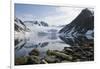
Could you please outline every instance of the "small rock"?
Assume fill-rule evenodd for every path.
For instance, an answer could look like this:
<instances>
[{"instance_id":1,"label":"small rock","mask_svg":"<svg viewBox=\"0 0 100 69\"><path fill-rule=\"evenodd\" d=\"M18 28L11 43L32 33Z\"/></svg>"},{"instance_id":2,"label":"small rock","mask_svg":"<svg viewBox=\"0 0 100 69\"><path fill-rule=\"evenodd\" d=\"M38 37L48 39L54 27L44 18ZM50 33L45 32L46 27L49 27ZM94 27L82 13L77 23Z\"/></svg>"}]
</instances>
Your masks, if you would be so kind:
<instances>
[{"instance_id":1,"label":"small rock","mask_svg":"<svg viewBox=\"0 0 100 69\"><path fill-rule=\"evenodd\" d=\"M34 49L28 54L31 55L39 56L40 53L38 49Z\"/></svg>"},{"instance_id":2,"label":"small rock","mask_svg":"<svg viewBox=\"0 0 100 69\"><path fill-rule=\"evenodd\" d=\"M42 64L48 64L48 62L46 60L42 59Z\"/></svg>"},{"instance_id":3,"label":"small rock","mask_svg":"<svg viewBox=\"0 0 100 69\"><path fill-rule=\"evenodd\" d=\"M22 65L26 64L27 60L27 58L25 57L17 57L19 58L15 58L15 65Z\"/></svg>"},{"instance_id":4,"label":"small rock","mask_svg":"<svg viewBox=\"0 0 100 69\"><path fill-rule=\"evenodd\" d=\"M59 52L51 51L53 50L48 50L47 53L47 55L49 55L53 56L51 55L55 56L68 60L72 60L72 56Z\"/></svg>"},{"instance_id":5,"label":"small rock","mask_svg":"<svg viewBox=\"0 0 100 69\"><path fill-rule=\"evenodd\" d=\"M27 64L40 64L40 62L41 62L39 57L37 56L29 56L28 59Z\"/></svg>"},{"instance_id":6,"label":"small rock","mask_svg":"<svg viewBox=\"0 0 100 69\"><path fill-rule=\"evenodd\" d=\"M64 51L65 54L69 54L69 55L73 54L73 50L69 47L64 47L63 53Z\"/></svg>"},{"instance_id":7,"label":"small rock","mask_svg":"<svg viewBox=\"0 0 100 69\"><path fill-rule=\"evenodd\" d=\"M54 56L46 56L45 59L48 63L54 63L59 62L61 61Z\"/></svg>"}]
</instances>

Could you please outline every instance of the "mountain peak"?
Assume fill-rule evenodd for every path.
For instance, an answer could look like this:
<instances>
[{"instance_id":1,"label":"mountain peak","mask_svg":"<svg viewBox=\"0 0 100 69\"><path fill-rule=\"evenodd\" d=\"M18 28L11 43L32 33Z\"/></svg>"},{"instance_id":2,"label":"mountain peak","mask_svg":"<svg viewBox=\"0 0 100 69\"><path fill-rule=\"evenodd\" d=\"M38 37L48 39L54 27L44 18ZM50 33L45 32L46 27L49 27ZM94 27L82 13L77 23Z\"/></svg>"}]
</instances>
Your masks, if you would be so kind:
<instances>
[{"instance_id":1,"label":"mountain peak","mask_svg":"<svg viewBox=\"0 0 100 69\"><path fill-rule=\"evenodd\" d=\"M73 33L70 34L72 34L77 32L79 34L84 34L89 30L93 30L94 26L94 15L90 10L86 8L87 9L83 9L79 15L69 24L67 25L59 31L61 33L62 32L67 34L70 33L73 28L74 28Z\"/></svg>"},{"instance_id":2,"label":"mountain peak","mask_svg":"<svg viewBox=\"0 0 100 69\"><path fill-rule=\"evenodd\" d=\"M81 16L83 13L83 17L84 16L87 17L85 16L90 16L94 14L87 8L85 9L83 9L81 13Z\"/></svg>"}]
</instances>

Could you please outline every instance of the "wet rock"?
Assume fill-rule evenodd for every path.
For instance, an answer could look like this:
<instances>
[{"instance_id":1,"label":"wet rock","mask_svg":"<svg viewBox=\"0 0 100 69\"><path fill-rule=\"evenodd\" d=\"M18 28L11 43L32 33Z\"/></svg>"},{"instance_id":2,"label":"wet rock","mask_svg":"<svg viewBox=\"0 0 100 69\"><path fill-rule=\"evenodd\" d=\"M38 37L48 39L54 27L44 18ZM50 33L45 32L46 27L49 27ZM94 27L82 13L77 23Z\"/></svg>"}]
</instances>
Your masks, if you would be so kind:
<instances>
[{"instance_id":1,"label":"wet rock","mask_svg":"<svg viewBox=\"0 0 100 69\"><path fill-rule=\"evenodd\" d=\"M25 65L28 64L26 65L31 64L40 64L41 60L40 60L39 56L28 56L24 57L20 57L15 59L15 65Z\"/></svg>"},{"instance_id":2,"label":"wet rock","mask_svg":"<svg viewBox=\"0 0 100 69\"><path fill-rule=\"evenodd\" d=\"M93 45L95 44L92 43L85 43L81 44L81 46L77 46L79 45L69 47L65 47L63 50L64 53L72 56L73 57L72 61L74 62L83 61L93 61L94 59L94 49Z\"/></svg>"},{"instance_id":3,"label":"wet rock","mask_svg":"<svg viewBox=\"0 0 100 69\"><path fill-rule=\"evenodd\" d=\"M39 57L37 56L29 56L27 62L27 64L40 64L40 62L41 62Z\"/></svg>"},{"instance_id":4,"label":"wet rock","mask_svg":"<svg viewBox=\"0 0 100 69\"><path fill-rule=\"evenodd\" d=\"M19 58L15 58L15 65L23 65L27 63L27 57L17 57Z\"/></svg>"},{"instance_id":5,"label":"wet rock","mask_svg":"<svg viewBox=\"0 0 100 69\"><path fill-rule=\"evenodd\" d=\"M65 52L66 51L73 52L73 50L69 47L64 47Z\"/></svg>"},{"instance_id":6,"label":"wet rock","mask_svg":"<svg viewBox=\"0 0 100 69\"><path fill-rule=\"evenodd\" d=\"M43 64L47 64L49 63L45 60L43 58L41 63Z\"/></svg>"},{"instance_id":7,"label":"wet rock","mask_svg":"<svg viewBox=\"0 0 100 69\"><path fill-rule=\"evenodd\" d=\"M69 55L73 54L74 51L69 47L64 47L63 53L64 51L65 54L69 54Z\"/></svg>"},{"instance_id":8,"label":"wet rock","mask_svg":"<svg viewBox=\"0 0 100 69\"><path fill-rule=\"evenodd\" d=\"M89 43L85 43L84 45L84 43L80 45L80 46L76 44L75 46L67 47L63 47L65 48L61 51L55 50L48 50L47 53L49 56L53 56L51 55L56 56L56 58L59 58L61 62L69 62L67 61L72 62L86 61L93 61L94 59L94 46L93 45L95 44L91 43L87 42ZM67 55L67 56L66 57L66 55Z\"/></svg>"},{"instance_id":9,"label":"wet rock","mask_svg":"<svg viewBox=\"0 0 100 69\"><path fill-rule=\"evenodd\" d=\"M39 56L40 53L38 49L34 49L28 54L31 55Z\"/></svg>"},{"instance_id":10,"label":"wet rock","mask_svg":"<svg viewBox=\"0 0 100 69\"><path fill-rule=\"evenodd\" d=\"M60 62L60 60L54 56L46 56L45 59L48 63L55 63Z\"/></svg>"},{"instance_id":11,"label":"wet rock","mask_svg":"<svg viewBox=\"0 0 100 69\"><path fill-rule=\"evenodd\" d=\"M49 55L53 55L63 59L70 60L72 60L72 56L59 52L53 51L52 50L48 50L47 53Z\"/></svg>"},{"instance_id":12,"label":"wet rock","mask_svg":"<svg viewBox=\"0 0 100 69\"><path fill-rule=\"evenodd\" d=\"M88 57L93 55L93 53L89 51L86 51Z\"/></svg>"},{"instance_id":13,"label":"wet rock","mask_svg":"<svg viewBox=\"0 0 100 69\"><path fill-rule=\"evenodd\" d=\"M69 62L71 61L64 60L60 62L63 63Z\"/></svg>"},{"instance_id":14,"label":"wet rock","mask_svg":"<svg viewBox=\"0 0 100 69\"><path fill-rule=\"evenodd\" d=\"M81 53L75 53L74 52L73 57L80 58L82 56Z\"/></svg>"},{"instance_id":15,"label":"wet rock","mask_svg":"<svg viewBox=\"0 0 100 69\"><path fill-rule=\"evenodd\" d=\"M78 62L82 60L81 59L78 59L74 60L74 62Z\"/></svg>"}]
</instances>

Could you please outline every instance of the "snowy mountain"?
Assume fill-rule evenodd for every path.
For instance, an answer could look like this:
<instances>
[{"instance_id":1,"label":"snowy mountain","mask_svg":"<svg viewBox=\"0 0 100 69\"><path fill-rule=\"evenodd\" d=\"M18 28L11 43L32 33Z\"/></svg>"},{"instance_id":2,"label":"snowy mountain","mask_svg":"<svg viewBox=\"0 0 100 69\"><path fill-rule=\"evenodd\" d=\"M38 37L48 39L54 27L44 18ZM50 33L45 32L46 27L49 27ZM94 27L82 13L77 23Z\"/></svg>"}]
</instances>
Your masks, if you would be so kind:
<instances>
[{"instance_id":1,"label":"snowy mountain","mask_svg":"<svg viewBox=\"0 0 100 69\"><path fill-rule=\"evenodd\" d=\"M59 33L65 36L74 35L80 35L78 34L83 35L87 33L87 32L92 31L93 33L94 25L94 15L90 10L86 8L87 9L83 9L81 13L69 24L67 25L59 31Z\"/></svg>"},{"instance_id":2,"label":"snowy mountain","mask_svg":"<svg viewBox=\"0 0 100 69\"><path fill-rule=\"evenodd\" d=\"M15 31L20 32L24 31L22 32L27 31L29 30L26 26L20 19L16 18L14 20L15 27Z\"/></svg>"},{"instance_id":3,"label":"snowy mountain","mask_svg":"<svg viewBox=\"0 0 100 69\"><path fill-rule=\"evenodd\" d=\"M94 32L94 14L88 9L83 9L79 15L69 24L62 28L59 32L60 35L59 36L61 40L62 40L67 44L72 45L70 46L75 46L75 44L81 45L81 43L92 42L93 42Z\"/></svg>"},{"instance_id":4,"label":"snowy mountain","mask_svg":"<svg viewBox=\"0 0 100 69\"><path fill-rule=\"evenodd\" d=\"M24 21L24 24L27 26L41 26L48 27L49 26L46 22L42 21Z\"/></svg>"},{"instance_id":5,"label":"snowy mountain","mask_svg":"<svg viewBox=\"0 0 100 69\"><path fill-rule=\"evenodd\" d=\"M23 40L24 40L25 36L25 33L30 31L29 28L27 28L25 24L19 19L15 17L14 22L14 32L15 36L14 37L15 41L15 45L16 47L19 46L20 44L19 43ZM21 45L22 45L23 44L21 44ZM18 44L19 44L19 45L18 45Z\"/></svg>"}]
</instances>

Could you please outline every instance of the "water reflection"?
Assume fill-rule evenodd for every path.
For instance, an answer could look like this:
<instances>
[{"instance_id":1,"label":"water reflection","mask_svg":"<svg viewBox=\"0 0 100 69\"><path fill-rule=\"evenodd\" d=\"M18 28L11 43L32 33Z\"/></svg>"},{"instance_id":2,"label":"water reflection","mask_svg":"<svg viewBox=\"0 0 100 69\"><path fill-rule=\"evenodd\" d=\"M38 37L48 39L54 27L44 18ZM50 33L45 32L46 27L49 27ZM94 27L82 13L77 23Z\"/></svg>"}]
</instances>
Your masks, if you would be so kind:
<instances>
[{"instance_id":1,"label":"water reflection","mask_svg":"<svg viewBox=\"0 0 100 69\"><path fill-rule=\"evenodd\" d=\"M23 56L27 56L31 50L37 48L40 52L40 57L42 57L46 55L46 51L49 50L61 50L65 48L63 47L68 47L77 45L81 45L83 43L89 42L93 42L93 38L89 38L89 37L85 35L77 36L69 36L71 37L58 36L60 35L56 32L52 32L46 33L46 34L42 32L41 34L40 32L36 34L33 32L34 33L31 32L29 36L27 36L23 39L19 40L21 41L15 40L15 56L18 57Z\"/></svg>"},{"instance_id":2,"label":"water reflection","mask_svg":"<svg viewBox=\"0 0 100 69\"><path fill-rule=\"evenodd\" d=\"M23 47L28 48L36 48L41 47L41 48L46 46L50 43L48 42L45 42L36 44L30 43L32 44L28 43Z\"/></svg>"},{"instance_id":3,"label":"water reflection","mask_svg":"<svg viewBox=\"0 0 100 69\"><path fill-rule=\"evenodd\" d=\"M79 45L79 46L85 43L89 42L93 42L93 38L92 35L90 39L88 36L89 35L80 35L78 36L73 36L67 37L59 36L65 43L71 45L72 46ZM88 37L88 38L87 39L87 37Z\"/></svg>"}]
</instances>

